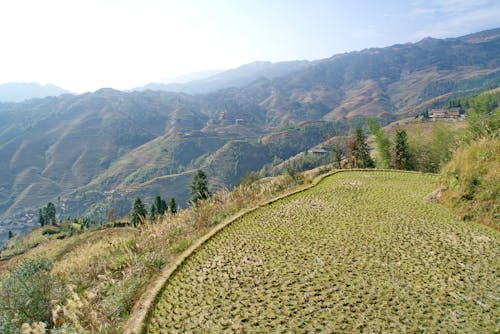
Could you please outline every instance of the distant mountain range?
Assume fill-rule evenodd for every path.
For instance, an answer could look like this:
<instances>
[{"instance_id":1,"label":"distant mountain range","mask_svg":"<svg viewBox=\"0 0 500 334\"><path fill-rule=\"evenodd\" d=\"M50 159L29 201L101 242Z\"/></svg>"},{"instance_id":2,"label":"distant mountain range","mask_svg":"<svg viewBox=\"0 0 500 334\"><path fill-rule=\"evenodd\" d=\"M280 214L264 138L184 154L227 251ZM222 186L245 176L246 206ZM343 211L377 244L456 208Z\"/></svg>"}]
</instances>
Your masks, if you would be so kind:
<instances>
[{"instance_id":1,"label":"distant mountain range","mask_svg":"<svg viewBox=\"0 0 500 334\"><path fill-rule=\"evenodd\" d=\"M269 79L289 74L298 70L303 69L313 63L309 61L293 61L272 63L270 62L259 61L241 66L237 68L225 71L215 71L213 74L208 71L200 72L193 74L196 76L180 77L175 82L165 83L151 83L142 87L134 89L139 91L148 90L157 90L173 92L181 92L191 94L201 94L213 92L222 89L233 87L243 87L260 78ZM188 78L195 78L198 76L196 80L185 80Z\"/></svg>"},{"instance_id":2,"label":"distant mountain range","mask_svg":"<svg viewBox=\"0 0 500 334\"><path fill-rule=\"evenodd\" d=\"M500 86L500 28L458 38L442 39L427 38L417 43L402 44L335 55L330 58L311 62L255 63L185 84L199 90L197 94L148 90L127 92L105 89L76 96L68 95L31 100L20 103L0 103L0 235L6 236L7 231L20 232L36 224L36 209L53 200L61 217L85 215L97 220L105 217L108 209L113 208L117 216L126 215L134 198L139 196L149 203L157 193L163 197L175 197L183 207L189 196L189 184L197 168L204 168L209 176L212 189L235 185L246 172L263 168L271 169L276 164L333 136L344 135L351 125L360 123L366 115L373 117L384 123L421 112L427 108L442 104L450 97L473 93ZM216 87L199 83L215 77L221 79L223 89L201 94Z\"/></svg>"},{"instance_id":3,"label":"distant mountain range","mask_svg":"<svg viewBox=\"0 0 500 334\"><path fill-rule=\"evenodd\" d=\"M223 70L203 70L205 71L200 71L182 75L175 77L165 79L158 83L164 84L168 84L175 83L181 84L199 80L207 78L225 71Z\"/></svg>"},{"instance_id":4,"label":"distant mountain range","mask_svg":"<svg viewBox=\"0 0 500 334\"><path fill-rule=\"evenodd\" d=\"M35 98L42 98L52 96L57 96L65 94L71 94L71 92L51 84L46 85L42 85L33 82L29 83L23 82L16 82L14 83L8 83L0 84L0 102L19 102L30 99Z\"/></svg>"}]
</instances>

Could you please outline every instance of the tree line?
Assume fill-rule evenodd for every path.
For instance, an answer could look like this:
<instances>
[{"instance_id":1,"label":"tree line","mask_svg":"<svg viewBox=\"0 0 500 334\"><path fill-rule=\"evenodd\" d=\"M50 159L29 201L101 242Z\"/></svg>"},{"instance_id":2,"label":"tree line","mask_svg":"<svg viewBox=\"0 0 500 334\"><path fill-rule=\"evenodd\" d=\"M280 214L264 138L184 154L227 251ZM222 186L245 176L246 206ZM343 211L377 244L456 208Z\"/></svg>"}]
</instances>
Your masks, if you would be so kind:
<instances>
[{"instance_id":1,"label":"tree line","mask_svg":"<svg viewBox=\"0 0 500 334\"><path fill-rule=\"evenodd\" d=\"M158 195L157 195L150 208L149 212L147 211L143 202L139 197L135 199L130 215L130 221L133 226L137 226L143 223L147 217L150 221L154 221L167 213L176 214L178 209L175 198L170 198L168 203ZM204 200L210 197L210 193L208 187L208 178L204 171L200 169L196 173L190 186L191 197L190 201L192 205L196 205L199 201Z\"/></svg>"}]
</instances>

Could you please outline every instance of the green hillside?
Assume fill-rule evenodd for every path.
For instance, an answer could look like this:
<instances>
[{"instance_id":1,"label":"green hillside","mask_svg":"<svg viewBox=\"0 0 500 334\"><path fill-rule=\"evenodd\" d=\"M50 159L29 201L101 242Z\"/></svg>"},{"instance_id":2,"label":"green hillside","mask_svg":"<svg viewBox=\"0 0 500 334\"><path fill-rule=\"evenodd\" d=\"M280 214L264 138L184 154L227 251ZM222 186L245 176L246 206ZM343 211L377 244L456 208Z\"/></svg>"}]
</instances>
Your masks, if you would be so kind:
<instances>
[{"instance_id":1,"label":"green hillside","mask_svg":"<svg viewBox=\"0 0 500 334\"><path fill-rule=\"evenodd\" d=\"M159 189L152 186L159 180L169 179L171 188L160 189L162 197L176 197L184 204L189 195L186 175L201 167L209 169L212 187L230 187L236 184L245 173L289 158L334 136L343 135L352 125L362 123L365 116L372 116L384 124L406 117L415 115L432 106L440 106L450 98L498 87L500 75L500 35L497 29L463 37L440 40L427 38L419 42L347 53L308 63L292 70L274 72L273 67L262 67L263 77L240 87L230 87L207 94L193 95L155 91L123 92L107 89L75 96L69 95L30 100L22 103L0 103L0 240L6 238L8 229L20 234L36 225L34 215L37 209L49 201L55 202L60 218L85 214L102 221L102 212L111 207L120 215L126 215L139 186L142 194L151 199Z\"/></svg>"},{"instance_id":2,"label":"green hillside","mask_svg":"<svg viewBox=\"0 0 500 334\"><path fill-rule=\"evenodd\" d=\"M456 221L447 209L423 200L434 188L436 177L432 175L373 171L350 171L330 176L311 189L279 201L250 213L228 226L195 251L168 280L151 315L147 333L188 332L460 332L490 333L498 331L498 276L500 252L498 233L478 225Z\"/></svg>"}]
</instances>

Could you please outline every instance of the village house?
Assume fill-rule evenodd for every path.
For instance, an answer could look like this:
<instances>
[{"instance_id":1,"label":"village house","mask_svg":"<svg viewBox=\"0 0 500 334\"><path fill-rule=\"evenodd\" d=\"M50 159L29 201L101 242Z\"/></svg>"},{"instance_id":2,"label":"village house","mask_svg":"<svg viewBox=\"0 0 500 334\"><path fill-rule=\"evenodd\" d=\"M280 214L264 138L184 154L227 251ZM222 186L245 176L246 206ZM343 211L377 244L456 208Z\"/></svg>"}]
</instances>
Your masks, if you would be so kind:
<instances>
[{"instance_id":1,"label":"village house","mask_svg":"<svg viewBox=\"0 0 500 334\"><path fill-rule=\"evenodd\" d=\"M316 148L318 149L314 149L310 150L311 153L321 155L326 154L329 152L326 149L322 148Z\"/></svg>"},{"instance_id":2,"label":"village house","mask_svg":"<svg viewBox=\"0 0 500 334\"><path fill-rule=\"evenodd\" d=\"M465 115L464 111L460 108L456 107L452 108L446 109L431 109L428 113L429 119L433 121L440 120L460 121L465 119Z\"/></svg>"}]
</instances>

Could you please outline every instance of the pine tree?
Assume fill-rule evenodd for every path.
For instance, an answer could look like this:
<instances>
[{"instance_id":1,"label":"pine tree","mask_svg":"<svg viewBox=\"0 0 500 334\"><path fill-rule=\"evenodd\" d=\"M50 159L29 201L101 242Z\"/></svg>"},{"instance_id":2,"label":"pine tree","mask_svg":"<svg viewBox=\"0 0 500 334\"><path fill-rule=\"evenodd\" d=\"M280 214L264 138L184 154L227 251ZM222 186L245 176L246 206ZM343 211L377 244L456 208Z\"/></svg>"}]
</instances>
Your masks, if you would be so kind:
<instances>
[{"instance_id":1,"label":"pine tree","mask_svg":"<svg viewBox=\"0 0 500 334\"><path fill-rule=\"evenodd\" d=\"M42 228L45 224L45 218L44 211L41 207L38 212L38 221L41 227L42 225Z\"/></svg>"},{"instance_id":2,"label":"pine tree","mask_svg":"<svg viewBox=\"0 0 500 334\"><path fill-rule=\"evenodd\" d=\"M333 150L333 164L335 168L340 169L341 169L342 159L342 150L340 147L336 146Z\"/></svg>"},{"instance_id":3,"label":"pine tree","mask_svg":"<svg viewBox=\"0 0 500 334\"><path fill-rule=\"evenodd\" d=\"M147 212L140 198L136 198L134 202L131 214L131 222L133 225L135 227L142 223L144 220L147 214Z\"/></svg>"},{"instance_id":4,"label":"pine tree","mask_svg":"<svg viewBox=\"0 0 500 334\"><path fill-rule=\"evenodd\" d=\"M153 203L150 208L149 216L149 220L152 221L154 221L156 217L157 214L157 210L154 203Z\"/></svg>"},{"instance_id":5,"label":"pine tree","mask_svg":"<svg viewBox=\"0 0 500 334\"><path fill-rule=\"evenodd\" d=\"M168 210L168 207L166 202L165 199L161 199L161 211L160 209L161 214L165 214Z\"/></svg>"},{"instance_id":6,"label":"pine tree","mask_svg":"<svg viewBox=\"0 0 500 334\"><path fill-rule=\"evenodd\" d=\"M47 224L56 225L56 210L55 205L51 202L50 201L47 205L46 210L45 223Z\"/></svg>"},{"instance_id":7,"label":"pine tree","mask_svg":"<svg viewBox=\"0 0 500 334\"><path fill-rule=\"evenodd\" d=\"M168 206L168 211L169 209L170 213L175 214L177 213L177 205L175 199L175 198L171 197Z\"/></svg>"},{"instance_id":8,"label":"pine tree","mask_svg":"<svg viewBox=\"0 0 500 334\"><path fill-rule=\"evenodd\" d=\"M162 200L160 196L158 194L155 198L154 204L155 212L156 215L162 215L166 212L163 209Z\"/></svg>"},{"instance_id":9,"label":"pine tree","mask_svg":"<svg viewBox=\"0 0 500 334\"><path fill-rule=\"evenodd\" d=\"M193 181L191 185L191 202L194 204L201 200L207 199L210 195L208 188L208 180L206 174L205 174L202 169L198 170L193 179Z\"/></svg>"},{"instance_id":10,"label":"pine tree","mask_svg":"<svg viewBox=\"0 0 500 334\"><path fill-rule=\"evenodd\" d=\"M366 141L366 137L363 132L362 127L358 126L355 131L354 145L353 150L353 154L355 162L355 167L360 168L374 168L374 163L370 155L369 149L368 145Z\"/></svg>"},{"instance_id":11,"label":"pine tree","mask_svg":"<svg viewBox=\"0 0 500 334\"><path fill-rule=\"evenodd\" d=\"M396 132L393 149L392 150L391 167L395 169L408 170L413 169L413 165L412 158L408 142L408 139L406 131L402 129L397 129Z\"/></svg>"}]
</instances>

